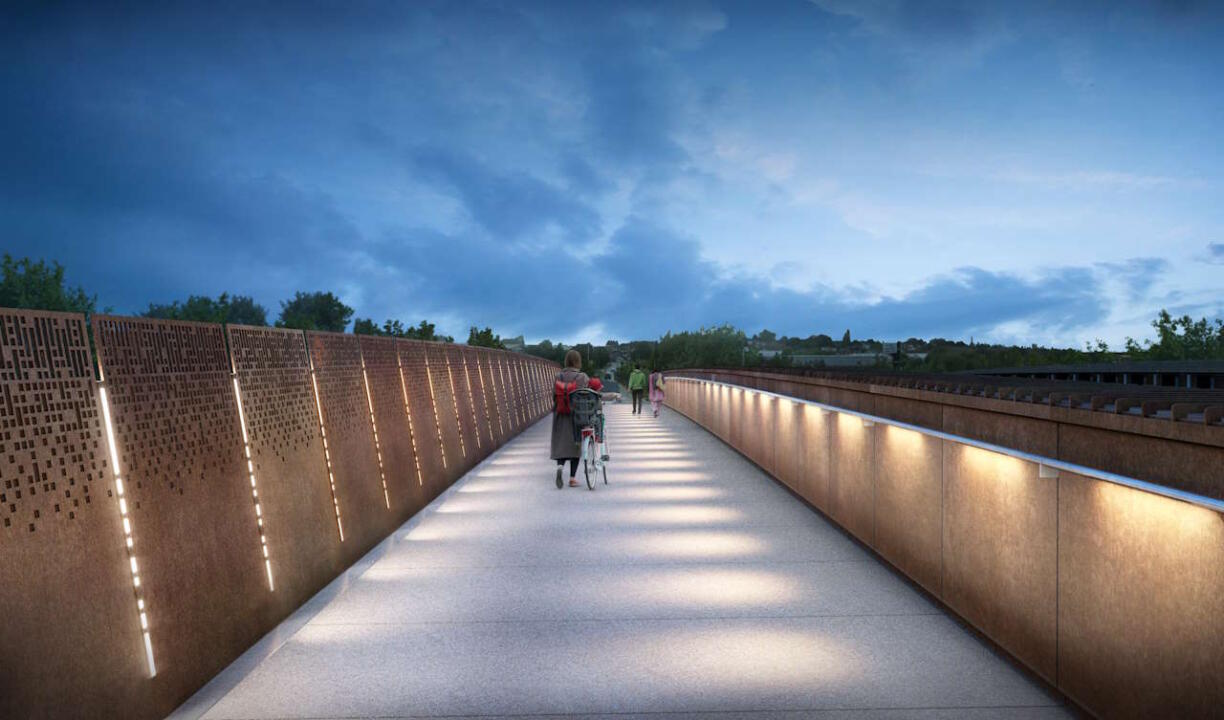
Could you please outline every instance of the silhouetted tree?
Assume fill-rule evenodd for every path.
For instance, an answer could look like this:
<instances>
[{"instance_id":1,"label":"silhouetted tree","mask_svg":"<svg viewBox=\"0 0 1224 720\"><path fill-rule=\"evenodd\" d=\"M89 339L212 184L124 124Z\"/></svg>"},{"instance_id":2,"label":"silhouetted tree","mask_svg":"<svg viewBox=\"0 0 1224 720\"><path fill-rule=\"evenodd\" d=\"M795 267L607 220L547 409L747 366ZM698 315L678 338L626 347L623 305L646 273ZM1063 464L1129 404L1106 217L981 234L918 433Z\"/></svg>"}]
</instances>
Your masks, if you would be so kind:
<instances>
[{"instance_id":1,"label":"silhouetted tree","mask_svg":"<svg viewBox=\"0 0 1224 720\"><path fill-rule=\"evenodd\" d=\"M1141 344L1128 336L1126 343L1127 353L1133 357L1157 360L1224 359L1224 320L1203 317L1196 321L1187 314L1176 318L1163 308L1151 325L1157 334L1155 341L1145 339Z\"/></svg>"},{"instance_id":2,"label":"silhouetted tree","mask_svg":"<svg viewBox=\"0 0 1224 720\"><path fill-rule=\"evenodd\" d=\"M400 320L391 319L385 320L381 327L370 318L358 318L354 320L353 334L365 334L448 342L454 342L453 337L438 335L435 331L435 325L424 320L416 327L405 327Z\"/></svg>"},{"instance_id":3,"label":"silhouetted tree","mask_svg":"<svg viewBox=\"0 0 1224 720\"><path fill-rule=\"evenodd\" d=\"M291 300L281 302L281 313L276 323L277 327L311 330L321 330L337 332L343 332L353 314L353 309L345 304L331 292L320 292L306 293L298 291Z\"/></svg>"},{"instance_id":4,"label":"silhouetted tree","mask_svg":"<svg viewBox=\"0 0 1224 720\"><path fill-rule=\"evenodd\" d=\"M490 327L479 329L475 326L471 326L467 343L468 345L501 349L505 349L505 345L502 341L499 335L494 334Z\"/></svg>"},{"instance_id":5,"label":"silhouetted tree","mask_svg":"<svg viewBox=\"0 0 1224 720\"><path fill-rule=\"evenodd\" d=\"M228 293L223 293L214 300L206 296L190 295L186 301L175 301L169 304L150 304L148 309L141 315L152 318L260 326L267 326L267 310L248 296L235 295L231 297Z\"/></svg>"},{"instance_id":6,"label":"silhouetted tree","mask_svg":"<svg viewBox=\"0 0 1224 720\"><path fill-rule=\"evenodd\" d=\"M97 297L88 295L82 287L69 288L64 283L64 267L54 260L49 266L45 261L34 262L29 257L16 260L6 252L0 264L0 307L34 309L91 314L95 312Z\"/></svg>"}]
</instances>

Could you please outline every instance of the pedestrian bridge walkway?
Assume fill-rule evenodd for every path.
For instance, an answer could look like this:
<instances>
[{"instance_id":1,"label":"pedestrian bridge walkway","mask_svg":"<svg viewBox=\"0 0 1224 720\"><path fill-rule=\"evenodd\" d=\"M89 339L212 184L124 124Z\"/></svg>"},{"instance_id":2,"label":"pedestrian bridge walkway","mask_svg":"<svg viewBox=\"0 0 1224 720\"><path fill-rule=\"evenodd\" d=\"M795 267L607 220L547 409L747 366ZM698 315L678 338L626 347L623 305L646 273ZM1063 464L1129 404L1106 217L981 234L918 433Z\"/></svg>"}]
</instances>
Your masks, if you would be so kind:
<instances>
[{"instance_id":1,"label":"pedestrian bridge walkway","mask_svg":"<svg viewBox=\"0 0 1224 720\"><path fill-rule=\"evenodd\" d=\"M479 465L199 692L176 713L181 718L580 716L922 718L1050 718L1070 715L1053 697L867 551L714 436L669 409L658 420L622 404L609 407L610 466L608 487L556 490L547 456L548 420L539 422Z\"/></svg>"}]
</instances>

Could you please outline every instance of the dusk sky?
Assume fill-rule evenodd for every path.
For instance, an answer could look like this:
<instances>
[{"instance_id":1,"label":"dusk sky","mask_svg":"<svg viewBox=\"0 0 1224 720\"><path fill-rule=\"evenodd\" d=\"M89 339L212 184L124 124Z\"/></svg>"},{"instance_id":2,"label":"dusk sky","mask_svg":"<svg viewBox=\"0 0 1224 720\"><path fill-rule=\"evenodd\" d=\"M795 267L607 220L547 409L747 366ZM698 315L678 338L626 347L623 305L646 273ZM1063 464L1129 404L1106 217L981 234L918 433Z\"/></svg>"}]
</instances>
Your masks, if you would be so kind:
<instances>
[{"instance_id":1,"label":"dusk sky","mask_svg":"<svg viewBox=\"0 0 1224 720\"><path fill-rule=\"evenodd\" d=\"M271 311L296 290L334 290L363 317L431 320L460 339L474 323L506 336L575 341L656 337L666 331L730 322L746 330L894 339L912 336L1071 344L1145 336L1157 310L1224 316L1224 21L1219 6L1194 3L925 3L816 0L811 2L240 4L171 8L164 4L0 11L0 250L64 263L69 277L121 314L196 294L251 294Z\"/></svg>"}]
</instances>

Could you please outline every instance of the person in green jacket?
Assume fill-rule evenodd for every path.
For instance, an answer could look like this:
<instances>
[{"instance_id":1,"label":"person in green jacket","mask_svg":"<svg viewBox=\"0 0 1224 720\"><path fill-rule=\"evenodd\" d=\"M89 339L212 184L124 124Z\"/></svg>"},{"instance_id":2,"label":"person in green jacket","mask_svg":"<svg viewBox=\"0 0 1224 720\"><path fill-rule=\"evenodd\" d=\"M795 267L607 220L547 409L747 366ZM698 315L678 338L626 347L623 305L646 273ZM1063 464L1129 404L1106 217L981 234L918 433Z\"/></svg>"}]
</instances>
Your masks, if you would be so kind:
<instances>
[{"instance_id":1,"label":"person in green jacket","mask_svg":"<svg viewBox=\"0 0 1224 720\"><path fill-rule=\"evenodd\" d=\"M636 363L628 379L628 387L632 395L633 414L640 414L643 396L647 383L647 377Z\"/></svg>"}]
</instances>

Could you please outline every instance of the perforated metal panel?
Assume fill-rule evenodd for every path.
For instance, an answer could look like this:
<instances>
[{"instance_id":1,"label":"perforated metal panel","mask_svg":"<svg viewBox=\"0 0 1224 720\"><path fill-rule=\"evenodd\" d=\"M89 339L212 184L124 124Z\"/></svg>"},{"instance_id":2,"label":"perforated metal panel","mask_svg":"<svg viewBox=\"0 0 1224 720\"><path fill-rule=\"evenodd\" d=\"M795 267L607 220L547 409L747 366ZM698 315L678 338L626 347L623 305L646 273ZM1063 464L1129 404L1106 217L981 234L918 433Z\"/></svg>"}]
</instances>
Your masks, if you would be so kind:
<instances>
[{"instance_id":1,"label":"perforated metal panel","mask_svg":"<svg viewBox=\"0 0 1224 720\"><path fill-rule=\"evenodd\" d=\"M455 402L452 392L445 347L438 343L425 343L425 352L439 429L441 446L446 460L444 487L449 485L458 476L465 464L465 459L461 442Z\"/></svg>"},{"instance_id":2,"label":"perforated metal panel","mask_svg":"<svg viewBox=\"0 0 1224 720\"><path fill-rule=\"evenodd\" d=\"M417 456L419 460L427 502L447 486L447 469L443 461L440 431L430 379L431 374L426 371L426 348L429 343L412 340L397 340L402 371L404 376L412 420Z\"/></svg>"},{"instance_id":3,"label":"perforated metal panel","mask_svg":"<svg viewBox=\"0 0 1224 720\"><path fill-rule=\"evenodd\" d=\"M146 677L143 647L113 479L110 470L84 318L80 315L0 309L0 686L0 717L23 717L35 707L48 716L107 716L136 698Z\"/></svg>"},{"instance_id":4,"label":"perforated metal panel","mask_svg":"<svg viewBox=\"0 0 1224 720\"><path fill-rule=\"evenodd\" d=\"M475 419L475 432L481 440L481 444L484 449L483 455L487 455L494 447L496 441L488 406L487 393L487 381L480 352L477 348L469 347L464 347L463 352L468 374L472 387L472 408Z\"/></svg>"},{"instance_id":5,"label":"perforated metal panel","mask_svg":"<svg viewBox=\"0 0 1224 720\"><path fill-rule=\"evenodd\" d=\"M389 338L362 335L360 339L383 465L393 512L401 522L423 506L424 493L418 474L415 429L409 414L406 377L402 376L396 340Z\"/></svg>"},{"instance_id":6,"label":"perforated metal panel","mask_svg":"<svg viewBox=\"0 0 1224 720\"><path fill-rule=\"evenodd\" d=\"M266 534L277 584L278 610L287 613L321 588L343 567L338 530L313 393L304 336L300 331L238 326L227 327L233 365L239 385L254 469L260 492Z\"/></svg>"},{"instance_id":7,"label":"perforated metal panel","mask_svg":"<svg viewBox=\"0 0 1224 720\"><path fill-rule=\"evenodd\" d=\"M96 348L109 399L111 419L140 571L141 584L158 671L158 691L171 701L193 690L199 677L212 676L257 639L274 613L243 448L242 433L222 327L217 325L95 315L92 320ZM193 579L190 591L182 586L184 576Z\"/></svg>"},{"instance_id":8,"label":"perforated metal panel","mask_svg":"<svg viewBox=\"0 0 1224 720\"><path fill-rule=\"evenodd\" d=\"M504 420L502 416L499 400L498 383L492 358L493 353L485 349L478 350L479 362L484 383L484 392L486 408L490 421L490 430L496 444L500 444L505 437Z\"/></svg>"},{"instance_id":9,"label":"perforated metal panel","mask_svg":"<svg viewBox=\"0 0 1224 720\"><path fill-rule=\"evenodd\" d=\"M510 382L506 359L502 353L497 352L493 359L495 364L498 382L499 404L505 427L506 439L518 432L518 421L513 400L513 386Z\"/></svg>"},{"instance_id":10,"label":"perforated metal panel","mask_svg":"<svg viewBox=\"0 0 1224 720\"><path fill-rule=\"evenodd\" d=\"M472 382L463 347L458 345L446 345L445 349L454 388L454 395L460 435L466 454L465 467L472 467L483 457L485 444L476 431L477 426L472 397Z\"/></svg>"},{"instance_id":11,"label":"perforated metal panel","mask_svg":"<svg viewBox=\"0 0 1224 720\"><path fill-rule=\"evenodd\" d=\"M345 558L350 561L356 560L394 527L394 516L389 509L389 492L384 492L384 475L380 470L362 369L362 358L359 338L352 334L308 332L307 337L335 486L335 491L342 518L349 518L345 524Z\"/></svg>"}]
</instances>

